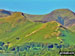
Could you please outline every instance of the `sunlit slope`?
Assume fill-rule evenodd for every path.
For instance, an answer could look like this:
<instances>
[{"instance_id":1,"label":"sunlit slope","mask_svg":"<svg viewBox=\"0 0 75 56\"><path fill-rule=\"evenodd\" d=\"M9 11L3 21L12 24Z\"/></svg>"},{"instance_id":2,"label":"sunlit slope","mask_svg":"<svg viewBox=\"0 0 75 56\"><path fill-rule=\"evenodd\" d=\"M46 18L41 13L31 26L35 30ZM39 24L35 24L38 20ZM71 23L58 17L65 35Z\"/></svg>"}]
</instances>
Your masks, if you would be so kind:
<instances>
[{"instance_id":1,"label":"sunlit slope","mask_svg":"<svg viewBox=\"0 0 75 56\"><path fill-rule=\"evenodd\" d=\"M4 18L0 18L0 38L5 38L3 39L8 38L13 35L13 31L15 35L15 31L19 32L18 31L20 30L16 30L22 28L25 26L26 28L29 24L30 25L34 23L30 21L20 14L23 14L19 12L15 13L14 13L10 16Z\"/></svg>"},{"instance_id":2,"label":"sunlit slope","mask_svg":"<svg viewBox=\"0 0 75 56\"><path fill-rule=\"evenodd\" d=\"M5 26L4 30L6 28L9 30L11 28L14 28L18 26L22 26L23 24L27 22L31 22L32 21L28 20L29 19L24 17L26 16L23 16L21 12L14 12L13 14L7 17L0 18L0 24L2 27ZM7 28L8 27L10 26L10 28Z\"/></svg>"},{"instance_id":3,"label":"sunlit slope","mask_svg":"<svg viewBox=\"0 0 75 56\"><path fill-rule=\"evenodd\" d=\"M10 42L10 46L9 44L10 47L19 45L19 46L25 43L32 42L48 43L56 43L60 44L60 42L63 42L63 44L67 44L66 43L70 44L74 44L74 38L75 40L74 36L75 38L74 31L73 33L70 29L63 27L59 27L63 25L55 21L51 21L46 23L37 22L33 22L28 18L24 15L22 14L24 13L18 12L14 12L13 14L7 17L1 18L0 19L0 41L6 42L4 43Z\"/></svg>"},{"instance_id":4,"label":"sunlit slope","mask_svg":"<svg viewBox=\"0 0 75 56\"><path fill-rule=\"evenodd\" d=\"M32 39L30 40L31 43L33 40L34 42L44 42L45 43L53 41L53 39L56 40L56 37L59 36L60 32L58 31L59 28L58 27L60 24L57 23L58 22L52 21L52 22L49 22L44 24L40 27L37 29L28 34L25 37L27 39L27 38ZM36 40L36 41L35 41Z\"/></svg>"},{"instance_id":5,"label":"sunlit slope","mask_svg":"<svg viewBox=\"0 0 75 56\"><path fill-rule=\"evenodd\" d=\"M27 18L24 18L26 17L21 14L23 13L17 12L14 13L10 16L4 18L0 18L0 41L4 41L5 43L10 42L13 46L14 42L16 46L16 43L15 42L21 43L19 42L18 42L17 38L22 39L24 38L25 34L27 34L27 33L32 31L38 28L43 24L41 23L35 23L31 21ZM38 25L38 26L37 27L37 25ZM16 40L17 40L17 41L16 42Z\"/></svg>"},{"instance_id":6,"label":"sunlit slope","mask_svg":"<svg viewBox=\"0 0 75 56\"><path fill-rule=\"evenodd\" d=\"M0 40L6 42L10 42L10 46L12 46L15 45L13 46L17 45L21 45L28 42L37 42L48 43L52 42L50 43L60 43L61 40L56 38L58 37L60 33L59 28L60 24L56 23L58 22L52 21L52 22L44 23L46 24L40 23L32 23L24 24L23 26L17 27L12 31L7 33L6 32L0 35L1 37L0 36L1 39ZM2 39L2 37L3 37L3 38ZM14 45L14 43L15 43L15 44Z\"/></svg>"}]
</instances>

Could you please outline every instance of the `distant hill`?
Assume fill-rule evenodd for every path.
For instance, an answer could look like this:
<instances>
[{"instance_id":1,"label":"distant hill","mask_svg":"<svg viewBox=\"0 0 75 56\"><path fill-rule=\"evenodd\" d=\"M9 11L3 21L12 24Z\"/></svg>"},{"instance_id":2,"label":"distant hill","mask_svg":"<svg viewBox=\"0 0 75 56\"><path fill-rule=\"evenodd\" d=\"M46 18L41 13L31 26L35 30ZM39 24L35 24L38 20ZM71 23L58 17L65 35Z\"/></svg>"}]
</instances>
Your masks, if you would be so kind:
<instances>
[{"instance_id":1,"label":"distant hill","mask_svg":"<svg viewBox=\"0 0 75 56\"><path fill-rule=\"evenodd\" d=\"M56 10L55 10L49 14L46 16L48 16L47 20L49 21L50 19L55 20L59 18L65 19L64 20L64 25L67 26L73 23L75 23L75 16L74 12L70 11L72 10L66 9L58 9ZM47 19L45 18L44 18L45 20ZM72 22L71 23L71 21L72 21Z\"/></svg>"},{"instance_id":2,"label":"distant hill","mask_svg":"<svg viewBox=\"0 0 75 56\"><path fill-rule=\"evenodd\" d=\"M56 21L60 23L66 27L71 27L73 25L74 27L75 21L75 13L68 9L57 9L48 14L44 15L27 15L28 18L35 22L42 22L43 23L51 21Z\"/></svg>"},{"instance_id":3,"label":"distant hill","mask_svg":"<svg viewBox=\"0 0 75 56\"><path fill-rule=\"evenodd\" d=\"M11 11L7 11L7 10L0 9L0 17L5 17L11 15L13 13Z\"/></svg>"},{"instance_id":4,"label":"distant hill","mask_svg":"<svg viewBox=\"0 0 75 56\"><path fill-rule=\"evenodd\" d=\"M56 21L67 27L69 27L73 25L74 27L75 21L75 13L68 9L57 9L48 14L44 15L34 15L26 14L22 13L24 17L30 20L31 21L36 22L40 22L45 23L51 21ZM0 17L6 17L13 14L14 13L16 12L6 11L8 10L2 10L1 8L0 13ZM18 12L17 11L17 13L18 13ZM21 12L20 11L20 13L21 13ZM18 14L18 16L19 16L19 15ZM60 20L59 21L59 19L60 19Z\"/></svg>"}]
</instances>

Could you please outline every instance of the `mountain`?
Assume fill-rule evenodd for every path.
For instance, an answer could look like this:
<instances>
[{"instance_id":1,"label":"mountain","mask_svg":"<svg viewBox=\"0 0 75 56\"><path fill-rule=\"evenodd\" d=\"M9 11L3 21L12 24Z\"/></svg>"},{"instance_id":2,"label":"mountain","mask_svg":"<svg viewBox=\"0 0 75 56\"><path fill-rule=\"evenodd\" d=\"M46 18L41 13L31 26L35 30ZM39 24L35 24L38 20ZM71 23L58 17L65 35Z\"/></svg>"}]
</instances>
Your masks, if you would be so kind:
<instances>
[{"instance_id":1,"label":"mountain","mask_svg":"<svg viewBox=\"0 0 75 56\"><path fill-rule=\"evenodd\" d=\"M64 26L69 26L73 24L75 24L75 13L68 9L57 9L48 14L44 15L28 15L26 16L30 18L29 19L33 20L31 21L40 22L44 22L55 21L53 20L57 21L59 18L64 20L64 24L63 22ZM59 21L59 23L60 23L60 22Z\"/></svg>"},{"instance_id":2,"label":"mountain","mask_svg":"<svg viewBox=\"0 0 75 56\"><path fill-rule=\"evenodd\" d=\"M1 9L0 10L0 17L5 17L11 15L13 12Z\"/></svg>"},{"instance_id":3,"label":"mountain","mask_svg":"<svg viewBox=\"0 0 75 56\"><path fill-rule=\"evenodd\" d=\"M67 9L59 9L55 10L49 14L47 15L49 16L48 21L50 18L55 20L56 19L60 18L64 19L64 24L65 26L69 26L71 24L75 23L75 15L71 10Z\"/></svg>"},{"instance_id":4,"label":"mountain","mask_svg":"<svg viewBox=\"0 0 75 56\"><path fill-rule=\"evenodd\" d=\"M57 9L51 12L51 13L45 15L30 15L30 14L24 14L26 18L28 18L30 20L35 22L42 22L42 23L45 23L50 21L56 21L67 27L70 27L71 25L75 24L75 13L68 9ZM14 13L14 12L11 13L10 11L6 11L6 10L0 10L1 11L0 14L2 14L2 16L1 17L5 17ZM59 20L60 18L61 20ZM59 20L59 21L58 21Z\"/></svg>"},{"instance_id":5,"label":"mountain","mask_svg":"<svg viewBox=\"0 0 75 56\"><path fill-rule=\"evenodd\" d=\"M49 36L49 38L54 36L51 36L53 34L50 33L54 32L54 34L53 35L56 37L60 36L58 34L60 33L55 33L59 31L60 30L56 31L56 27L58 30L59 26L57 25L62 25L66 30L67 28L69 32L69 30L72 32L74 32L75 27L74 23L75 25L74 19L75 21L74 17L75 19L74 13L71 11L67 9L58 9L56 10L55 10L52 12L48 14L44 15L31 15L25 14L21 12L13 12L11 15L2 17L0 19L0 38L3 39L3 40L3 41L7 42L7 39L9 42L11 38L17 38L17 37L24 38L26 34L27 38L28 36L28 40L30 36L30 38L34 36L36 40L37 39L38 41L37 37L38 38L37 36L41 37L40 38L44 38L44 36L47 36L45 38L48 38ZM10 11L2 10L1 10L2 11L11 12ZM4 39L4 37L6 39L5 41ZM2 13L4 12L0 12ZM15 39L11 39L13 40ZM59 36L56 36L57 35ZM22 40L23 42L23 39Z\"/></svg>"},{"instance_id":6,"label":"mountain","mask_svg":"<svg viewBox=\"0 0 75 56\"><path fill-rule=\"evenodd\" d=\"M38 53L40 50L40 53L42 53L43 50L44 54L43 55L47 56L46 54L48 54L45 52L49 52L49 54L53 53L54 55L55 56L56 52L57 52L57 54L60 49L63 50L71 50L70 48L72 47L73 50L73 46L75 46L75 30L74 32L75 28L75 20L74 22L75 18L74 20L75 17L73 12L67 9L57 9L50 13L45 15L31 15L20 12L12 12L11 14L6 12L10 12L11 11L2 12L0 14L4 13L2 14L5 16L0 17L0 51L1 49L0 53L2 50L2 53L10 53L14 54L17 53L15 54L19 53L19 56L25 56L22 54L24 54L27 56L34 56L34 54L31 54L35 52ZM41 55L42 56L42 55L43 54L36 54L39 56ZM4 15L6 14L7 16ZM39 42L39 46L38 44ZM26 54L24 53L28 53ZM7 56L9 56L8 54Z\"/></svg>"}]
</instances>

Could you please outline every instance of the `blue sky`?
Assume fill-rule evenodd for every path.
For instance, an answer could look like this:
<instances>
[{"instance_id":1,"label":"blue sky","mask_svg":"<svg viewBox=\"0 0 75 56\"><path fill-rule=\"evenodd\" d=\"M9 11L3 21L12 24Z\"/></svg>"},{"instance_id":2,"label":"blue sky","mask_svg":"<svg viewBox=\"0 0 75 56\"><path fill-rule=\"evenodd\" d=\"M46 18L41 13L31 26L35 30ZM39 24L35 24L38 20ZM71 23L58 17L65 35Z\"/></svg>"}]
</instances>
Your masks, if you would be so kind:
<instances>
[{"instance_id":1,"label":"blue sky","mask_svg":"<svg viewBox=\"0 0 75 56\"><path fill-rule=\"evenodd\" d=\"M75 0L0 0L0 9L4 9L12 11L18 11L30 14L40 14L38 15L42 14L46 14L49 13L54 10L57 9L69 9L75 12Z\"/></svg>"}]
</instances>

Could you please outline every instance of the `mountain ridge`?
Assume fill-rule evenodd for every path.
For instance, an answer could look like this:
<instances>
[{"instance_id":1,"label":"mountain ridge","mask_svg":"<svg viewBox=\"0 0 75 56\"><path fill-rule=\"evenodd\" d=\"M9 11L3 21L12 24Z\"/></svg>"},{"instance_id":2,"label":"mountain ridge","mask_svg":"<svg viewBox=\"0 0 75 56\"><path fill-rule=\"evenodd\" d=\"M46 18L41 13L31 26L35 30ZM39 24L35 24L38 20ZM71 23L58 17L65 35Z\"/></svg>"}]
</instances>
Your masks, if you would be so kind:
<instances>
[{"instance_id":1,"label":"mountain ridge","mask_svg":"<svg viewBox=\"0 0 75 56\"><path fill-rule=\"evenodd\" d=\"M1 9L0 12L2 11L4 11L4 13L2 14L1 12L0 14L0 15L3 14L1 15L5 15L0 17L1 20L3 17L7 18L12 17L13 14L15 17L22 16L25 18L26 18L31 21L34 22L38 22L45 23L51 21L56 21L60 23L61 24L62 24L67 27L71 27L74 23L75 25L75 13L68 9L57 9L48 14L42 15L34 15L28 14L21 12L13 12ZM9 13L7 12L12 13L10 15L8 14L4 14L6 12Z\"/></svg>"},{"instance_id":2,"label":"mountain ridge","mask_svg":"<svg viewBox=\"0 0 75 56\"><path fill-rule=\"evenodd\" d=\"M30 15L20 12L11 12L13 13L9 15L8 12L11 13L8 11L1 12L1 15L3 15L3 17L0 17L0 52L2 52L2 54L9 53L7 54L13 53L11 54L15 54L19 53L20 55L21 56L25 56L22 54L25 54L27 56L35 56L35 54L31 55L32 53L36 52L36 56L40 50L40 53L42 53L43 49L45 53L46 54L46 52L49 52L51 55L55 53L57 55L55 55L53 56L58 56L58 50L59 52L61 48L62 51L62 49L64 50L68 49L67 50L72 46L72 49L75 45L75 18L74 14L70 11L68 10L62 9L60 10L56 10L50 13L51 14L43 15ZM43 56L42 54L40 55L37 56ZM51 53L53 49L53 53L51 54ZM42 45L40 44L43 43ZM31 54L29 53L32 52ZM27 55L28 54L30 55ZM46 56L48 55L45 55Z\"/></svg>"}]
</instances>

